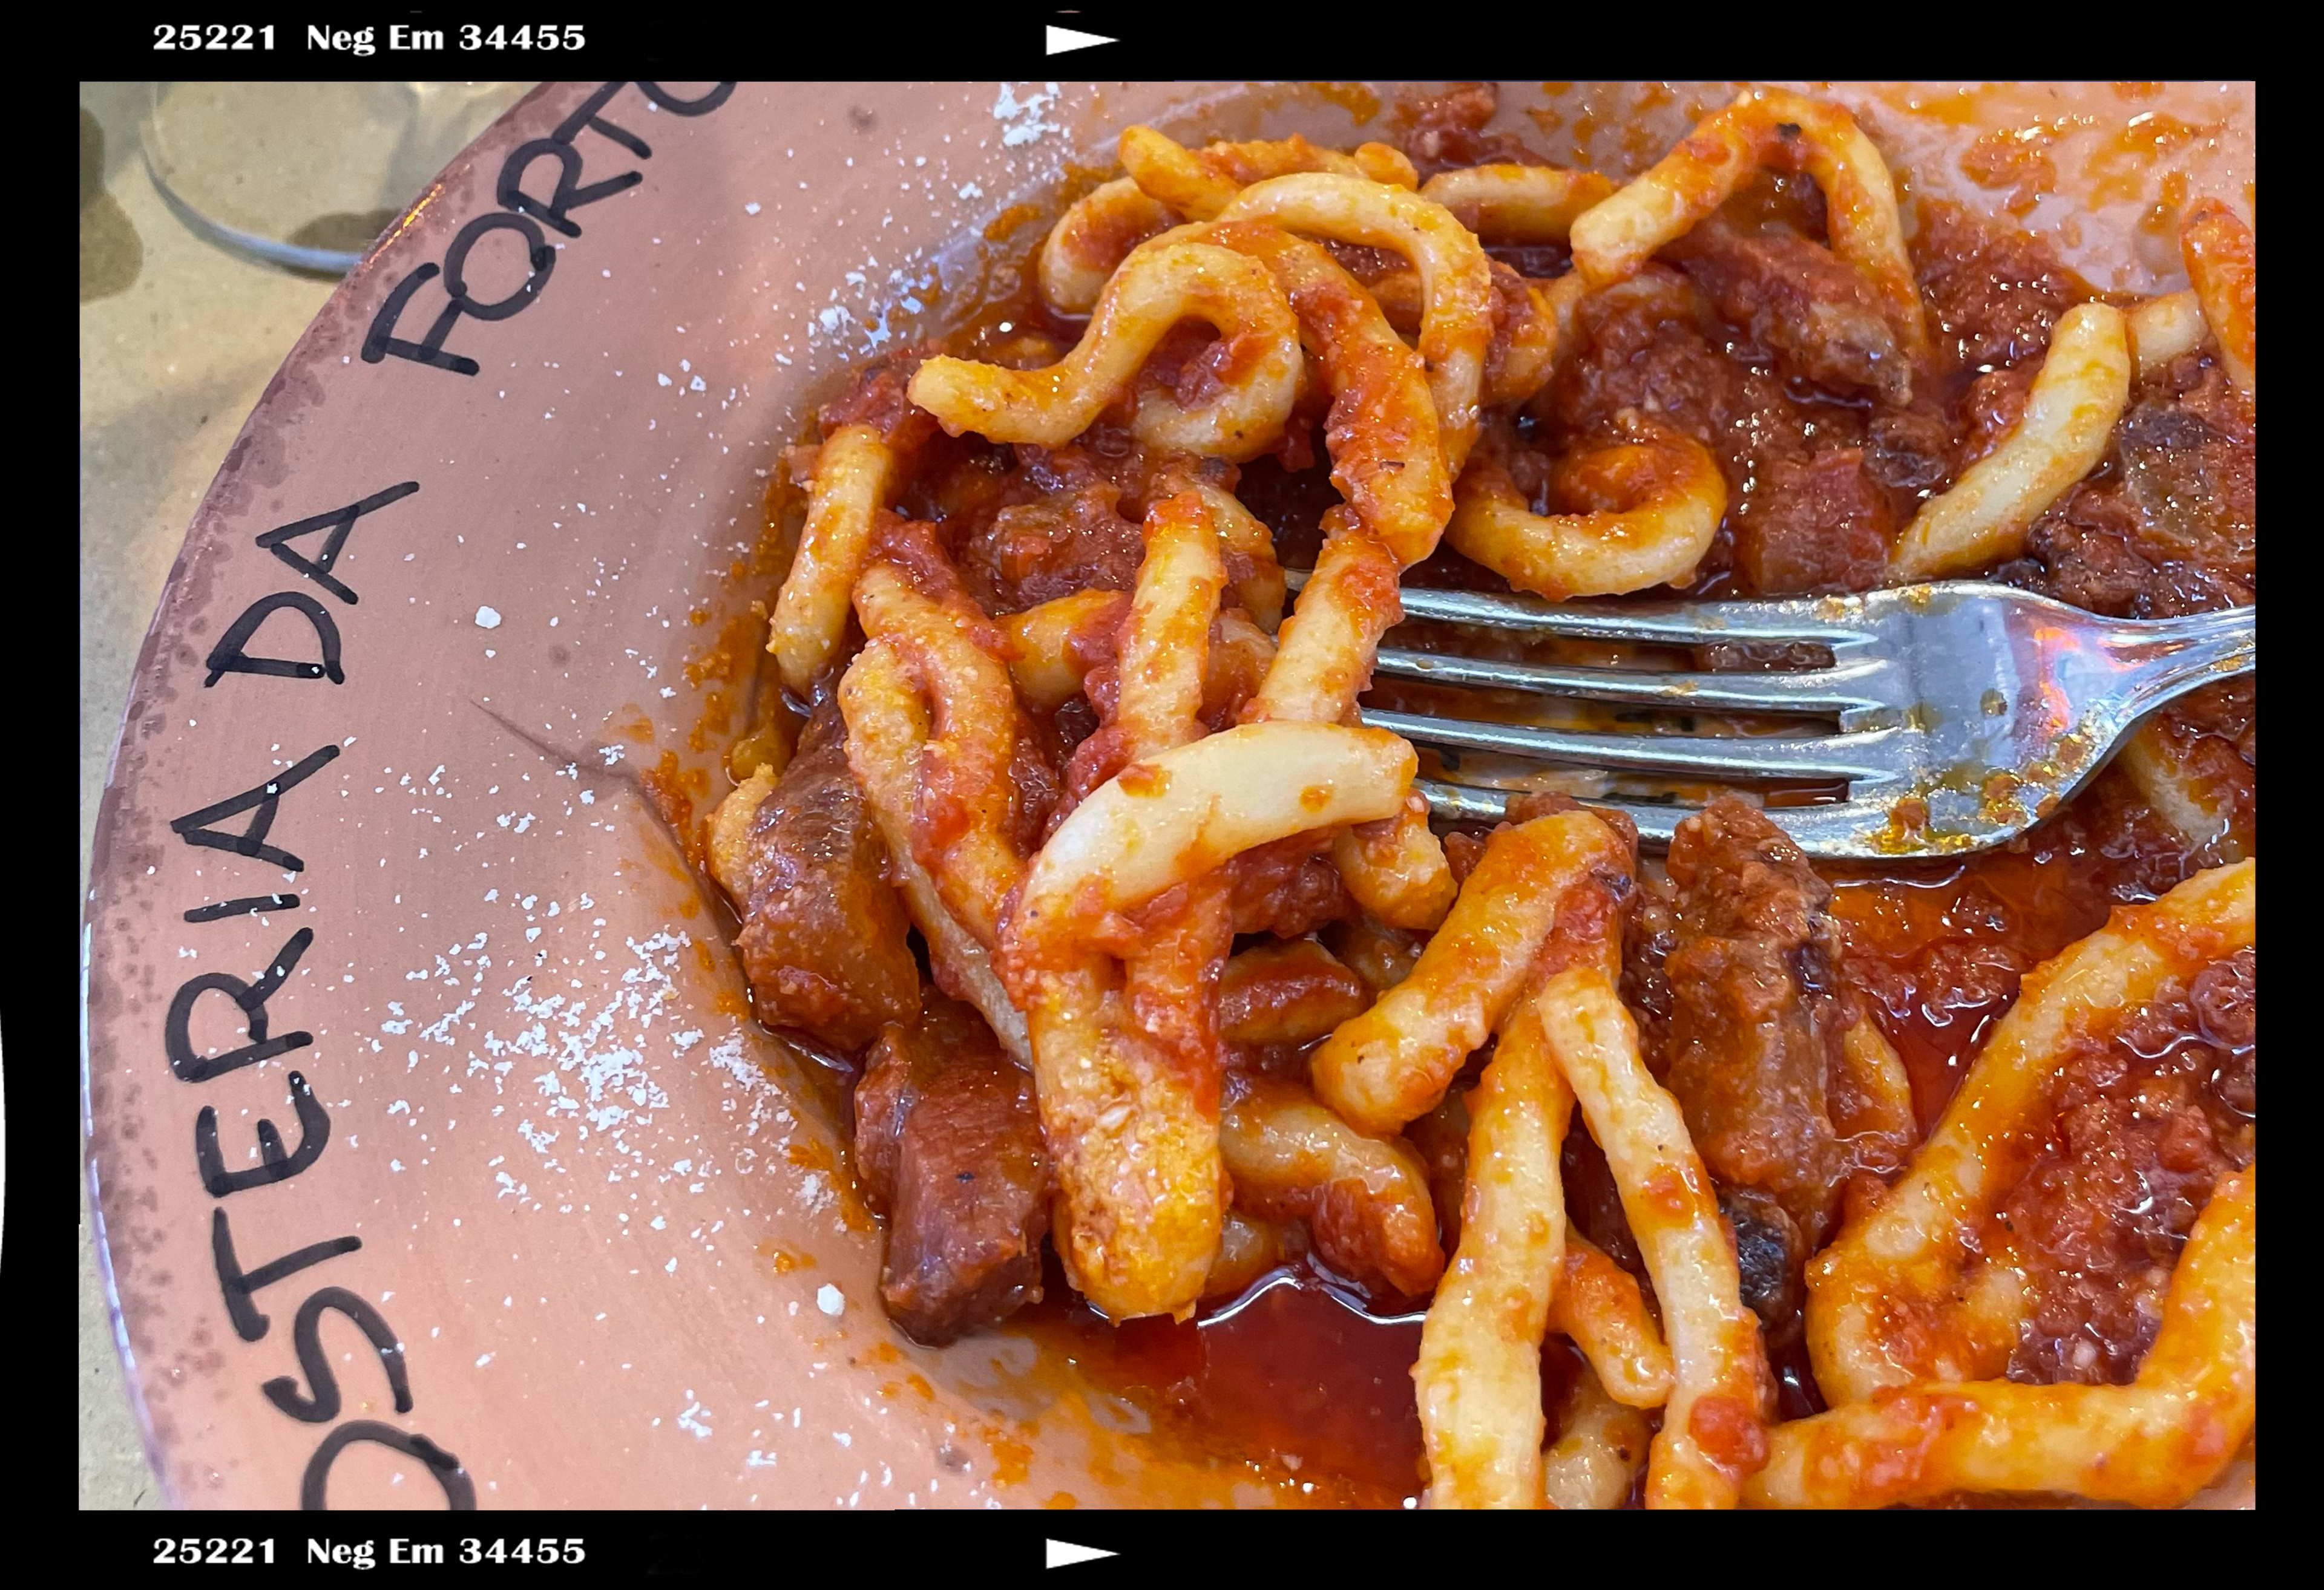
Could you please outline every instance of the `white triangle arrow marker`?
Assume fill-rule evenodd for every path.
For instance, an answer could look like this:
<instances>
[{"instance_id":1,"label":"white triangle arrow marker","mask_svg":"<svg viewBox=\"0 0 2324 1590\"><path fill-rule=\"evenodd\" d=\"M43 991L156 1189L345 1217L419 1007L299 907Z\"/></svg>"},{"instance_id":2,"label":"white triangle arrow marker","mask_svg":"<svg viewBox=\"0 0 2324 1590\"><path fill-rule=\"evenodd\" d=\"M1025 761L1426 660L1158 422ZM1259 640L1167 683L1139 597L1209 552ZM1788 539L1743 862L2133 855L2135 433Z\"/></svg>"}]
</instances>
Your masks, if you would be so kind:
<instances>
[{"instance_id":1,"label":"white triangle arrow marker","mask_svg":"<svg viewBox=\"0 0 2324 1590\"><path fill-rule=\"evenodd\" d=\"M1046 1567L1051 1569L1117 1556L1116 1552L1048 1539L1046 1543ZM1052 29L1052 33L1063 31Z\"/></svg>"},{"instance_id":2,"label":"white triangle arrow marker","mask_svg":"<svg viewBox=\"0 0 2324 1590\"><path fill-rule=\"evenodd\" d=\"M1046 54L1052 56L1117 41L1113 38L1053 25L1046 28ZM1086 1560L1081 1558L1073 1558L1071 1561ZM1114 1555L1111 1553L1097 1553L1101 1556Z\"/></svg>"}]
</instances>

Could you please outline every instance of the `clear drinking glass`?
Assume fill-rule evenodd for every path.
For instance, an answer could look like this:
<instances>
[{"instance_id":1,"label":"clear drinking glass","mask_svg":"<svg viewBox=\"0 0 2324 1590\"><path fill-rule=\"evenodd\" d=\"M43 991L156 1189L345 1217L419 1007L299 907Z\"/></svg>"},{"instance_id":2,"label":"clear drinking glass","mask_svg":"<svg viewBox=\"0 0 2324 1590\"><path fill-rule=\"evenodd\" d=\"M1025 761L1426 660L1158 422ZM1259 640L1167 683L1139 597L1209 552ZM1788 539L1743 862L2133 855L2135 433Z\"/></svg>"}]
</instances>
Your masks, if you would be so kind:
<instances>
[{"instance_id":1,"label":"clear drinking glass","mask_svg":"<svg viewBox=\"0 0 2324 1590\"><path fill-rule=\"evenodd\" d=\"M520 82L252 83L166 82L151 85L151 105L141 127L143 152L154 186L175 214L194 232L231 251L288 269L342 275L452 157L534 85Z\"/></svg>"}]
</instances>

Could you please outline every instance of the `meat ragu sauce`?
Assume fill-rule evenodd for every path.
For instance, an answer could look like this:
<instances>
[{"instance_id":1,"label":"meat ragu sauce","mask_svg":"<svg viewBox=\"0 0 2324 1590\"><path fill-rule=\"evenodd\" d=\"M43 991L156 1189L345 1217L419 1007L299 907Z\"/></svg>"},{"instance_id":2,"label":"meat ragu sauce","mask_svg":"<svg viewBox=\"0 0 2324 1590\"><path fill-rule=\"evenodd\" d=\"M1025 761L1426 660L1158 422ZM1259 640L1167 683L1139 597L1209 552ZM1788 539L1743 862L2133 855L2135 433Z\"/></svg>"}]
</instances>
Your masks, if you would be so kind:
<instances>
[{"instance_id":1,"label":"meat ragu sauce","mask_svg":"<svg viewBox=\"0 0 2324 1590\"><path fill-rule=\"evenodd\" d=\"M1941 866L1810 867L1764 819L1732 803L1683 830L1665 866L1648 862L1628 924L1623 985L1651 1069L1680 1099L1736 1236L1745 1300L1760 1315L1786 1419L1822 1408L1802 1344L1803 1264L1910 1157L2030 968L2199 869L2255 850L2254 691L2248 677L2188 695L2162 716L2163 743L2210 791L2218 831L2190 841L2111 768L2052 820L1998 852ZM855 1105L859 1178L892 1222L890 1314L925 1341L984 1327L1029 1334L1095 1388L1132 1402L1173 1449L1247 1471L1294 1503L1409 1506L1426 1484L1411 1377L1425 1299L1366 1296L1295 1234L1194 1320L1108 1323L1065 1286L1055 1255L1008 1257L1047 1227L1028 1088L969 1010L936 996L918 1033L877 953L828 930L862 883L869 820L830 795L846 777L825 694L747 832L711 837L712 867L744 911L743 952L764 1021L808 1028L867 1067ZM1898 529L2011 429L2061 314L2095 296L2035 239L1931 202L1919 205L1910 245L1934 346L1919 368L1866 353L1889 336L1863 284L1824 247L1823 199L1803 176L1763 176L1630 281L1581 299L1553 382L1519 412L1491 415L1487 436L1536 513L1561 506L1554 461L1645 417L1711 449L1731 505L1688 592L1735 596L1866 590L1878 584ZM2020 1257L2036 1294L2012 1378L2125 1383L2153 1335L2163 1285L2213 1181L2253 1155L2253 953L2248 950L2073 1052L2052 1135L1983 1240ZM2254 600L2255 420L2205 345L2135 387L2103 464L2041 517L2022 556L1993 576L2107 614L2157 617ZM928 528L974 603L996 620L1075 591L1131 592L1143 555L1140 519L1164 460L1105 420L1060 448L945 437L904 392L926 347L871 364L819 415L823 431L864 423L918 449L893 514ZM1234 906L1239 933L1318 934L1343 963L1317 981L1317 962L1240 993L1242 1010L1366 999L1408 967L1421 938L1365 923L1331 868L1299 851L1246 873ZM1202 469L1271 527L1286 567L1311 560L1332 488L1317 411L1299 414L1277 455ZM1422 175L1488 161L1545 163L1514 134L1483 133L1493 96L1474 87L1399 106L1402 144ZM1084 327L1043 303L1026 269L1022 292L985 308L941 350L1018 368L1055 362ZM1098 714L1080 696L1035 721L1039 755L1018 779L1028 849L1081 770ZM1644 1280L1603 1157L1578 1128L1565 1149L1566 1208L1576 1228ZM1444 1252L1455 1245L1465 1127L1457 1103L1485 1056L1407 1135L1431 1170ZM1910 1077L1908 1119L1850 1083L1849 1031L1862 1022L1887 1038ZM1196 400L1224 353L1205 326L1186 325L1162 344L1142 378ZM992 1205L944 1207L898 1181L923 1161L965 1185L983 1172L966 1131L1002 1130ZM1411 627L1399 639L1551 660L1612 660L1612 652ZM1304 1075L1306 1043L1228 1043L1229 1076ZM1495 590L1504 583L1446 546L1406 581ZM1633 666L1783 666L1732 649L1625 657ZM1553 1336L1544 1388L1553 1433L1572 1374L1572 1350ZM1524 277L1562 274L1563 248L1490 251ZM1446 698L1383 681L1370 701L1450 711ZM973 1052L973 1080L931 1071L928 1044ZM1403 262L1333 245L1346 268L1370 280ZM933 1100L933 1129L899 1149L900 1123ZM1113 658L1086 656L1091 698L1103 702ZM1479 850L1474 829L1447 838L1456 873Z\"/></svg>"}]
</instances>

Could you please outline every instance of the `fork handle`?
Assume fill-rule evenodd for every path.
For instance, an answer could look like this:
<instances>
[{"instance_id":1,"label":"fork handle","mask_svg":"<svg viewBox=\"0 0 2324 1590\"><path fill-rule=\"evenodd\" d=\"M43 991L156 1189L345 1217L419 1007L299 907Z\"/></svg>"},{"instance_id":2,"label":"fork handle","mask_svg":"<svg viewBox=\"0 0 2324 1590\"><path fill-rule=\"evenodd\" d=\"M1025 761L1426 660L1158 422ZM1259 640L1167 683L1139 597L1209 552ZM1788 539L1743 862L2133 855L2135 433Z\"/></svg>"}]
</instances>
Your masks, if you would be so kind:
<instances>
[{"instance_id":1,"label":"fork handle","mask_svg":"<svg viewBox=\"0 0 2324 1590\"><path fill-rule=\"evenodd\" d=\"M2118 672L2128 716L2140 716L2204 684L2252 672L2255 666L2255 607L2244 605L2161 620L2122 622L2111 627L2104 649Z\"/></svg>"}]
</instances>

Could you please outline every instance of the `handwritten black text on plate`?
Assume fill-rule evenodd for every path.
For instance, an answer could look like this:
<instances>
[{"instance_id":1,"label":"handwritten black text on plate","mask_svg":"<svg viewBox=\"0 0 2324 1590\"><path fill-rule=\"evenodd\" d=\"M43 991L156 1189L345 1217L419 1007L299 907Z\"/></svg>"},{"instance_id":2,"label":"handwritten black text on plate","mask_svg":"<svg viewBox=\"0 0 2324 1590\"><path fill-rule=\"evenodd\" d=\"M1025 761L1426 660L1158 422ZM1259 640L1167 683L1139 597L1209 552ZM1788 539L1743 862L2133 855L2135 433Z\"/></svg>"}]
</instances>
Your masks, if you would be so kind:
<instances>
[{"instance_id":1,"label":"handwritten black text on plate","mask_svg":"<svg viewBox=\"0 0 2324 1590\"><path fill-rule=\"evenodd\" d=\"M415 1405L401 1338L374 1305L344 1287L325 1284L300 1304L289 1333L300 1375L275 1375L259 1388L273 1407L299 1424L334 1424L308 1461L300 1488L302 1507L322 1509L332 1465L347 1446L371 1442L423 1463L455 1510L475 1507L475 1484L457 1457L424 1435L372 1419L337 1422L344 1397L318 1335L322 1315L337 1311L361 1329L377 1355L396 1412L409 1414ZM256 1166L228 1170L217 1109L204 1104L194 1122L195 1168L216 1203L211 1211L211 1251L224 1304L236 1335L246 1343L264 1340L273 1322L256 1302L262 1291L302 1272L363 1247L355 1235L327 1237L249 1267L237 1251L225 1199L288 1181L315 1167L331 1139L330 1116L304 1074L290 1070L285 1079L300 1135L296 1149L286 1151L280 1129L269 1119L255 1122ZM315 940L313 928L291 933L254 981L217 970L191 977L176 990L163 1021L163 1048L171 1073L195 1086L313 1044L306 1030L279 1031L269 1009ZM338 628L321 602L292 589L261 597L227 625L207 658L206 689L231 674L344 685ZM304 858L269 839L285 799L339 756L340 746L328 743L253 786L172 820L171 829L189 846L226 852L272 870L295 874L305 870ZM419 491L417 482L404 482L339 508L262 533L255 542L349 607L359 594L332 572L359 520ZM298 613L312 627L321 653L318 661L252 655L249 648L268 617L283 610ZM192 1040L193 1015L205 995L224 995L237 1010L247 1042L219 1053L203 1054ZM300 895L275 892L205 903L183 913L188 924L203 924L300 907ZM326 538L312 558L294 550L290 543L319 532Z\"/></svg>"},{"instance_id":2,"label":"handwritten black text on plate","mask_svg":"<svg viewBox=\"0 0 2324 1590\"><path fill-rule=\"evenodd\" d=\"M373 319L362 348L363 360L375 364L392 356L468 377L479 373L475 359L446 350L447 340L462 317L490 322L509 318L529 308L550 282L558 252L548 240L543 226L570 240L583 236L573 213L642 182L644 173L635 169L585 182L584 158L575 145L585 131L642 161L653 151L642 138L601 114L629 83L606 82L580 104L549 135L521 144L503 161L493 192L501 208L477 216L456 232L439 262L423 262L397 282ZM474 248L496 230L514 233L525 249L528 273L521 283L498 300L481 302L468 290L467 266ZM675 99L658 83L636 84L651 106L685 118L707 115L726 102L736 84L721 83L692 100ZM446 302L417 342L397 333L417 294L440 276ZM554 184L542 195L536 171L553 168Z\"/></svg>"}]
</instances>

